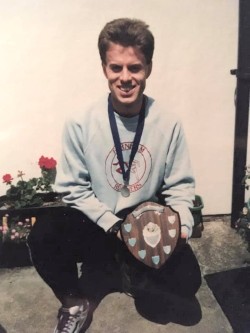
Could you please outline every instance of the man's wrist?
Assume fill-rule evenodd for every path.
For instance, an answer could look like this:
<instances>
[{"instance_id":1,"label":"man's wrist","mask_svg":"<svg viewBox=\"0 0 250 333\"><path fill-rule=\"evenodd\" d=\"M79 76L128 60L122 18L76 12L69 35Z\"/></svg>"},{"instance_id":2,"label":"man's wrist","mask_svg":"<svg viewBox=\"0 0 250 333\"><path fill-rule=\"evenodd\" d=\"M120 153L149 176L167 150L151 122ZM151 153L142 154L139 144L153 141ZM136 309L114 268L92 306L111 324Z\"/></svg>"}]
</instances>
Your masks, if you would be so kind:
<instances>
[{"instance_id":1,"label":"man's wrist","mask_svg":"<svg viewBox=\"0 0 250 333\"><path fill-rule=\"evenodd\" d=\"M111 228L107 230L107 233L112 234L117 234L121 227L121 225L123 221L121 220L118 221L118 222L114 224Z\"/></svg>"}]
</instances>

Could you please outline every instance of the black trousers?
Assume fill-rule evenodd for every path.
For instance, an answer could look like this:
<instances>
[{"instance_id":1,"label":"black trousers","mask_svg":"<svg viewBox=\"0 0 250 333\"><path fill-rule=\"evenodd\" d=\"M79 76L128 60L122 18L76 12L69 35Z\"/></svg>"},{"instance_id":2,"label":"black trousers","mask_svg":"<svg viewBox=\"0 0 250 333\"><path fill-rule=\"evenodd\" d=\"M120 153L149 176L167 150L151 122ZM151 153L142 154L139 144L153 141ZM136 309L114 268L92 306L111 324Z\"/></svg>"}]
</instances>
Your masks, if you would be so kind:
<instances>
[{"instance_id":1,"label":"black trousers","mask_svg":"<svg viewBox=\"0 0 250 333\"><path fill-rule=\"evenodd\" d=\"M45 282L50 286L56 295L60 294L68 294L78 295L80 291L77 263L82 262L85 266L99 269L113 262L119 264L123 273L128 276L134 285L139 284L143 284L141 280L154 281L159 287L166 288L172 292L180 293L184 295L191 296L195 294L200 286L201 282L201 275L198 263L189 245L185 245L178 249L161 269L151 269L136 260L129 252L123 242L119 240L116 236L106 234L102 229L77 210L62 207L61 209L51 207L49 216L45 213L38 217L36 222L32 229L28 239L28 243L30 250L33 263L37 271Z\"/></svg>"}]
</instances>

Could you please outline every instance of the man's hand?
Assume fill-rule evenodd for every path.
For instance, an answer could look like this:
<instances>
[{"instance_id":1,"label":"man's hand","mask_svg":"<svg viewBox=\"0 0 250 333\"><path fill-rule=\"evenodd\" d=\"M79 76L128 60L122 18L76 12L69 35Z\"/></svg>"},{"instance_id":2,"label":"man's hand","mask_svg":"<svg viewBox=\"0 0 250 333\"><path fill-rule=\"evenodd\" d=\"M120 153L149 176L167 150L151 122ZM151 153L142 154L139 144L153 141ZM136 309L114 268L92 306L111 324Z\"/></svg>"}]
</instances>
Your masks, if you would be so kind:
<instances>
[{"instance_id":1,"label":"man's hand","mask_svg":"<svg viewBox=\"0 0 250 333\"><path fill-rule=\"evenodd\" d=\"M186 240L187 243L188 241L189 238L188 237L189 232L187 231L189 231L187 227L188 226L181 226L181 237L180 235L181 238Z\"/></svg>"}]
</instances>

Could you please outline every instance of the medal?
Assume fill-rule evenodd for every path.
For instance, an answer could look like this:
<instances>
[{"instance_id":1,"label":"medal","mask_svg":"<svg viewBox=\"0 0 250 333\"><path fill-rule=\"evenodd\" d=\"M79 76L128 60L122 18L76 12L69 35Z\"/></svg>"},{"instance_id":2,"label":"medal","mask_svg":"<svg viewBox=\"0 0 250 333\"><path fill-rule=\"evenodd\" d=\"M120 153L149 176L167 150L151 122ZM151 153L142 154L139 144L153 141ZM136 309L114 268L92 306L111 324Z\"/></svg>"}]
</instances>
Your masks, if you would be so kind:
<instances>
[{"instance_id":1,"label":"medal","mask_svg":"<svg viewBox=\"0 0 250 333\"><path fill-rule=\"evenodd\" d=\"M144 126L145 114L145 108L147 99L145 95L143 98L141 109L139 113L139 117L135 133L135 136L132 144L131 153L129 158L129 162L126 171L124 165L125 165L122 152L120 138L114 112L113 106L111 100L111 95L109 95L108 106L108 112L110 124L111 131L113 138L117 155L117 157L122 173L124 185L121 187L120 192L123 197L130 197L130 191L128 186L130 177L130 172L133 161L138 149L143 130Z\"/></svg>"},{"instance_id":2,"label":"medal","mask_svg":"<svg viewBox=\"0 0 250 333\"><path fill-rule=\"evenodd\" d=\"M122 196L125 197L129 197L130 195L130 190L129 189L125 184L121 189L120 191Z\"/></svg>"}]
</instances>

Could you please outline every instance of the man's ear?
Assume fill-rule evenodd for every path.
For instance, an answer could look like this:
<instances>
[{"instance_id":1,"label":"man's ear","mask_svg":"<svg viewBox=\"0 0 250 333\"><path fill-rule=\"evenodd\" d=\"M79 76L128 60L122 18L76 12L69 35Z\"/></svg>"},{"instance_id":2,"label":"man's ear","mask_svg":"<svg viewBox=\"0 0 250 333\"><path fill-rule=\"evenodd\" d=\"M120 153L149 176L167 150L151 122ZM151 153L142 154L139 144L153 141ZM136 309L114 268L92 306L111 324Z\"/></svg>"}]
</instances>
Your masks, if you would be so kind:
<instances>
[{"instance_id":1,"label":"man's ear","mask_svg":"<svg viewBox=\"0 0 250 333\"><path fill-rule=\"evenodd\" d=\"M106 67L105 63L102 62L102 66L103 72L106 78L107 78L107 74Z\"/></svg>"},{"instance_id":2,"label":"man's ear","mask_svg":"<svg viewBox=\"0 0 250 333\"><path fill-rule=\"evenodd\" d=\"M152 68L153 64L151 60L150 64L147 65L147 73L146 77L147 79L150 75L152 71Z\"/></svg>"}]
</instances>

